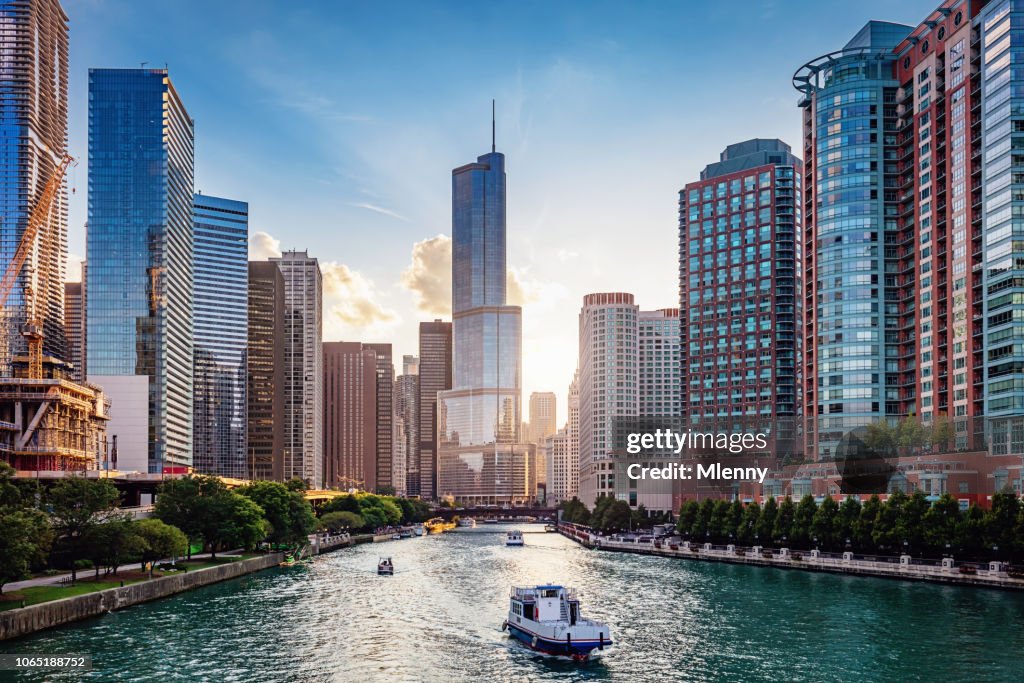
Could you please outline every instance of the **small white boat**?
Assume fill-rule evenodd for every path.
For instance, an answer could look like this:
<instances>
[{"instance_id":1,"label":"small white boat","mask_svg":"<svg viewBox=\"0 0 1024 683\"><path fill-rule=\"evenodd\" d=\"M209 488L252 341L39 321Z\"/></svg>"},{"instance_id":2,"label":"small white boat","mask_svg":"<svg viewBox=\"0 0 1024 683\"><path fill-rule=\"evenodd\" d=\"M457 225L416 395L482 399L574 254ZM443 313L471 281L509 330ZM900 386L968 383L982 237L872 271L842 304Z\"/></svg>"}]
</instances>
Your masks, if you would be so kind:
<instances>
[{"instance_id":1,"label":"small white boat","mask_svg":"<svg viewBox=\"0 0 1024 683\"><path fill-rule=\"evenodd\" d=\"M379 560L377 569L378 575L385 575L390 576L394 574L394 566L390 557L381 557Z\"/></svg>"},{"instance_id":2,"label":"small white boat","mask_svg":"<svg viewBox=\"0 0 1024 683\"><path fill-rule=\"evenodd\" d=\"M509 530L506 535L506 546L524 546L524 541L522 532L518 530Z\"/></svg>"},{"instance_id":3,"label":"small white boat","mask_svg":"<svg viewBox=\"0 0 1024 683\"><path fill-rule=\"evenodd\" d=\"M425 533L425 529L422 525L418 525L413 528L414 536L420 537L424 536L426 532Z\"/></svg>"},{"instance_id":4,"label":"small white boat","mask_svg":"<svg viewBox=\"0 0 1024 683\"><path fill-rule=\"evenodd\" d=\"M488 517L484 519L484 524L498 524L498 519L495 517Z\"/></svg>"},{"instance_id":5,"label":"small white boat","mask_svg":"<svg viewBox=\"0 0 1024 683\"><path fill-rule=\"evenodd\" d=\"M402 537L400 533L394 533L392 536L392 540L401 540Z\"/></svg>"},{"instance_id":6,"label":"small white boat","mask_svg":"<svg viewBox=\"0 0 1024 683\"><path fill-rule=\"evenodd\" d=\"M602 651L613 645L608 625L581 617L579 600L574 589L557 585L538 585L530 587L512 587L508 617L502 628L534 650L548 654L570 657L578 661L585 661L596 651Z\"/></svg>"},{"instance_id":7,"label":"small white boat","mask_svg":"<svg viewBox=\"0 0 1024 683\"><path fill-rule=\"evenodd\" d=\"M471 518L461 518L458 523L458 527L465 528L476 528L476 523L475 519Z\"/></svg>"}]
</instances>

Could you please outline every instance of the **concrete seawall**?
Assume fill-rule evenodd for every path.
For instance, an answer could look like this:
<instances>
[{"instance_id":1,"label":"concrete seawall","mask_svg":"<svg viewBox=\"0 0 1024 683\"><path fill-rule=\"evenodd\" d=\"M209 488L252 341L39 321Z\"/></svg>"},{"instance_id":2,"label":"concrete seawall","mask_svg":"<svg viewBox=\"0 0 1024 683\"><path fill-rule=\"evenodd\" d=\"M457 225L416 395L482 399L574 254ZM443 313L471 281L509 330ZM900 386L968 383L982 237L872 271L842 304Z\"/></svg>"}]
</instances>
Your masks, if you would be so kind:
<instances>
[{"instance_id":1,"label":"concrete seawall","mask_svg":"<svg viewBox=\"0 0 1024 683\"><path fill-rule=\"evenodd\" d=\"M905 564L901 561L888 562L815 556L810 551L796 555L778 550L766 555L747 549L734 549L693 544L693 549L681 547L674 550L669 547L656 548L651 544L612 541L586 534L577 529L560 528L562 535L586 547L611 552L622 552L697 561L705 561L817 572L824 572L871 577L1001 589L1005 590L1024 591L1024 580L1011 577L1004 571L977 570L973 573L960 573L958 568L913 564L908 556Z\"/></svg>"},{"instance_id":2,"label":"concrete seawall","mask_svg":"<svg viewBox=\"0 0 1024 683\"><path fill-rule=\"evenodd\" d=\"M22 608L0 612L0 640L21 637L38 631L88 618L244 575L277 566L283 557L281 553L272 553L267 555L225 564L205 569L182 573L83 595L46 602Z\"/></svg>"}]
</instances>

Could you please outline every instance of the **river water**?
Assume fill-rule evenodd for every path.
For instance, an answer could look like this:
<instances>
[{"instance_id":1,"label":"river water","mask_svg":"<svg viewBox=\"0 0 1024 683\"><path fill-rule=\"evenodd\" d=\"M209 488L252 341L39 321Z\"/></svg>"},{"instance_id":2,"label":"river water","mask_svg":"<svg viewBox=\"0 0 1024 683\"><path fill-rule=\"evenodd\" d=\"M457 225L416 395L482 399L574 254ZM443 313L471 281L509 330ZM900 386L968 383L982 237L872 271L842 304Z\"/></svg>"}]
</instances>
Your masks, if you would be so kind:
<instances>
[{"instance_id":1,"label":"river water","mask_svg":"<svg viewBox=\"0 0 1024 683\"><path fill-rule=\"evenodd\" d=\"M0 645L2 653L92 654L91 674L25 673L15 680L178 681L493 681L596 680L634 681L769 680L1021 680L1024 676L1024 594L591 551L533 525L524 525L526 547L508 548L503 545L505 525L339 550L304 566L274 569ZM616 645L598 659L582 665L534 654L499 630L507 611L509 586L547 582L571 584L580 590L583 614L609 623ZM378 578L375 564L382 553L393 557L397 575Z\"/></svg>"}]
</instances>

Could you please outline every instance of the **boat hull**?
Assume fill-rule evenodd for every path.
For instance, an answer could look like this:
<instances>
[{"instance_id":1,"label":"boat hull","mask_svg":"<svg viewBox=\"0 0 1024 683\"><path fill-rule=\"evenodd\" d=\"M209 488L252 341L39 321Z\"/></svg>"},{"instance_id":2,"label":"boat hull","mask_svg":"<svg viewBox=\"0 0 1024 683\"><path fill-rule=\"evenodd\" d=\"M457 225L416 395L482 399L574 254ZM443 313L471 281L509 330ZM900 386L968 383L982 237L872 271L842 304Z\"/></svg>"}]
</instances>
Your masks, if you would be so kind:
<instances>
[{"instance_id":1,"label":"boat hull","mask_svg":"<svg viewBox=\"0 0 1024 683\"><path fill-rule=\"evenodd\" d=\"M611 640L588 640L558 641L546 638L523 627L509 623L508 628L510 634L533 650L551 655L572 657L578 659L585 659L589 657L595 652L612 645Z\"/></svg>"}]
</instances>

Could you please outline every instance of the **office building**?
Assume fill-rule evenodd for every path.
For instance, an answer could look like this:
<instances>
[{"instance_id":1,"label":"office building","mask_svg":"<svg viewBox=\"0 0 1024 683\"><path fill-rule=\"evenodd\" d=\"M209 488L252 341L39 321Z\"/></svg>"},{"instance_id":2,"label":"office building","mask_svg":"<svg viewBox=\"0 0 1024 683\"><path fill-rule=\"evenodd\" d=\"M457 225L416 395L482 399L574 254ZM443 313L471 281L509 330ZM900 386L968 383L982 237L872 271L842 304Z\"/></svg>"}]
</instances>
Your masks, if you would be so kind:
<instances>
[{"instance_id":1,"label":"office building","mask_svg":"<svg viewBox=\"0 0 1024 683\"><path fill-rule=\"evenodd\" d=\"M243 479L247 473L247 371L246 354L248 342L248 203L196 193L193 200L194 319L193 404L193 468L199 472Z\"/></svg>"},{"instance_id":2,"label":"office building","mask_svg":"<svg viewBox=\"0 0 1024 683\"><path fill-rule=\"evenodd\" d=\"M547 505L556 506L565 501L570 500L577 495L578 461L573 458L568 427L563 427L553 434L546 436L543 449L546 459L546 485Z\"/></svg>"},{"instance_id":3,"label":"office building","mask_svg":"<svg viewBox=\"0 0 1024 683\"><path fill-rule=\"evenodd\" d=\"M387 492L398 487L392 476L394 467L392 450L394 437L393 416L394 411L393 396L395 376L392 358L392 345L388 343L367 343L362 346L376 353L376 374L377 378L376 401L376 475L376 490Z\"/></svg>"},{"instance_id":4,"label":"office building","mask_svg":"<svg viewBox=\"0 0 1024 683\"><path fill-rule=\"evenodd\" d=\"M529 431L526 436L529 441L536 443L542 443L549 436L557 431L557 399L554 392L532 392L529 401Z\"/></svg>"},{"instance_id":5,"label":"office building","mask_svg":"<svg viewBox=\"0 0 1024 683\"><path fill-rule=\"evenodd\" d=\"M30 216L67 148L68 122L68 18L58 0L2 0L0 6L3 27L0 31L0 52L3 56L3 85L0 89L0 128L3 132L3 143L0 147L0 263L5 269L15 254ZM26 318L26 291L34 291L35 313L44 330L43 354L65 360L64 279L67 257L67 182L60 187L35 240L37 247L30 254L0 313L0 376L11 376L13 357L27 353L21 330Z\"/></svg>"},{"instance_id":6,"label":"office building","mask_svg":"<svg viewBox=\"0 0 1024 683\"><path fill-rule=\"evenodd\" d=\"M248 479L284 481L284 454L286 413L285 396L285 283L281 270L276 263L268 261L256 261L248 263L248 311L247 332L248 338L247 359L247 405Z\"/></svg>"},{"instance_id":7,"label":"office building","mask_svg":"<svg viewBox=\"0 0 1024 683\"><path fill-rule=\"evenodd\" d=\"M87 365L89 381L103 386L114 406L107 432L118 437L119 468L155 472L183 471L192 465L193 403L193 124L165 69L92 69L89 73L89 197L87 248Z\"/></svg>"},{"instance_id":8,"label":"office building","mask_svg":"<svg viewBox=\"0 0 1024 683\"><path fill-rule=\"evenodd\" d=\"M77 381L83 381L85 377L84 369L85 347L85 329L84 288L82 282L67 282L64 286L64 315L67 356L66 361L71 365L70 376Z\"/></svg>"},{"instance_id":9,"label":"office building","mask_svg":"<svg viewBox=\"0 0 1024 683\"><path fill-rule=\"evenodd\" d=\"M754 139L727 146L717 162L706 165L698 180L687 184L679 193L680 299L679 320L642 317L641 350L657 347L657 327L678 327L683 336L680 357L661 361L681 362L681 387L663 387L673 393L670 403L661 402L651 381L657 380L657 368L644 367L641 411L642 415L685 415L691 423L732 429L739 425L775 436L781 432L792 439L795 421L800 412L799 375L801 302L800 298L801 218L801 160L790 152L790 147L778 139Z\"/></svg>"},{"instance_id":10,"label":"office building","mask_svg":"<svg viewBox=\"0 0 1024 683\"><path fill-rule=\"evenodd\" d=\"M679 309L671 308L652 311L641 311L638 318L638 369L638 414L646 417L669 417L676 418L681 415L682 395Z\"/></svg>"},{"instance_id":11,"label":"office building","mask_svg":"<svg viewBox=\"0 0 1024 683\"><path fill-rule=\"evenodd\" d=\"M282 271L285 289L284 353L285 410L283 460L283 475L285 479L300 478L313 488L322 487L324 471L323 450L324 441L323 432L324 408L323 404L322 299L323 294L322 274L317 260L304 251L285 251L282 256L269 259Z\"/></svg>"},{"instance_id":12,"label":"office building","mask_svg":"<svg viewBox=\"0 0 1024 683\"><path fill-rule=\"evenodd\" d=\"M437 498L437 457L438 393L452 388L452 323L436 320L419 324L418 413L418 431L419 445L417 454L419 477L417 488L409 487L408 495L417 495L424 499L432 500Z\"/></svg>"},{"instance_id":13,"label":"office building","mask_svg":"<svg viewBox=\"0 0 1024 683\"><path fill-rule=\"evenodd\" d=\"M492 152L452 171L452 248L453 388L438 395L438 495L450 496L468 504L508 504L532 500L530 461L536 448L521 442L521 308L506 304L506 180L503 154L496 152L492 143Z\"/></svg>"},{"instance_id":14,"label":"office building","mask_svg":"<svg viewBox=\"0 0 1024 683\"><path fill-rule=\"evenodd\" d=\"M396 378L393 391L394 413L394 429L392 478L396 491L400 495L408 495L419 489L419 417L418 410L419 394L418 357L407 355L403 357L403 373Z\"/></svg>"},{"instance_id":15,"label":"office building","mask_svg":"<svg viewBox=\"0 0 1024 683\"><path fill-rule=\"evenodd\" d=\"M377 406L378 384L378 352L359 342L324 342L323 347L323 426L324 486L344 490L354 490L377 491L378 443Z\"/></svg>"}]
</instances>

